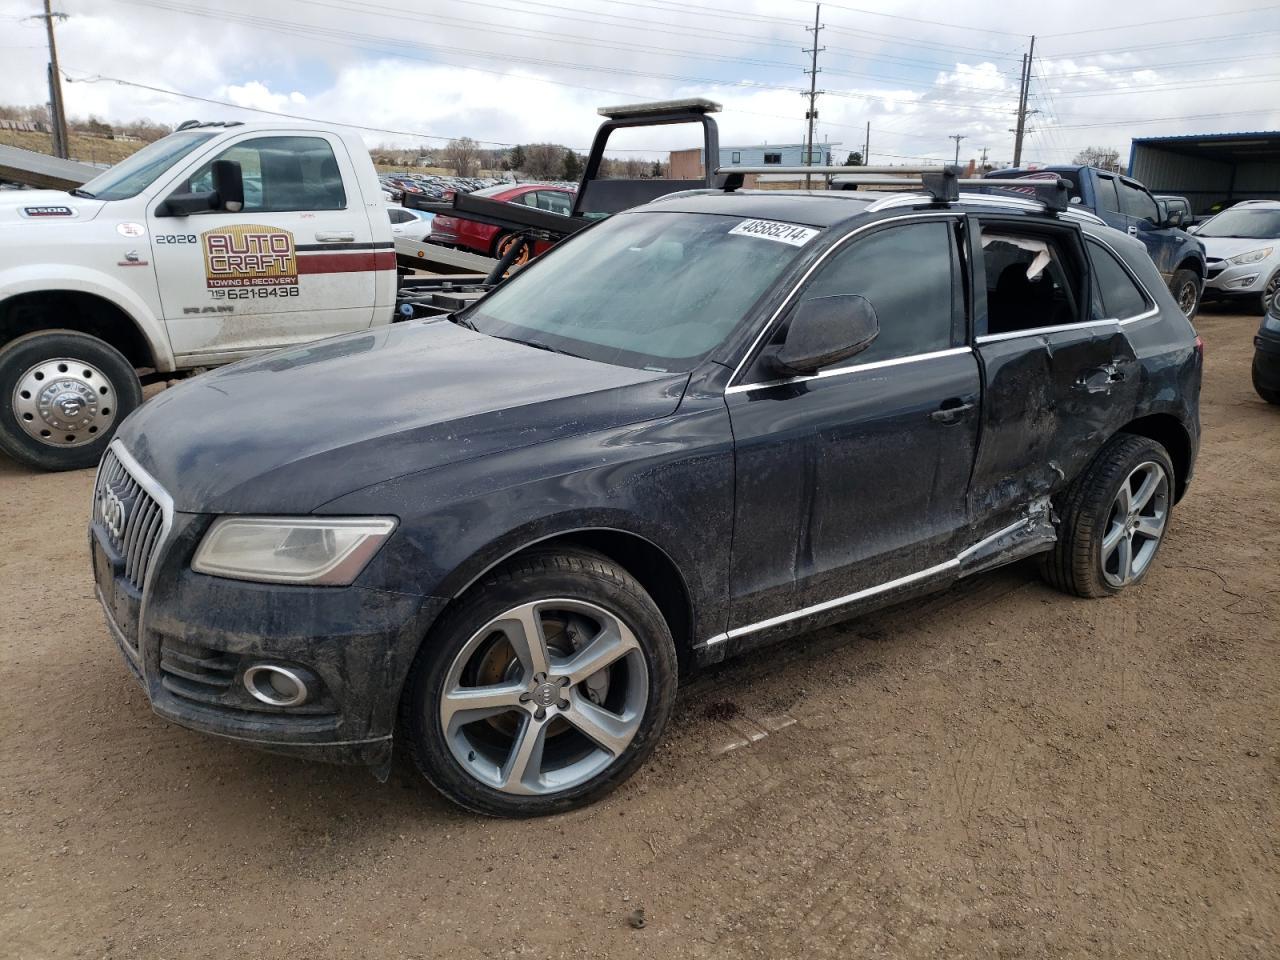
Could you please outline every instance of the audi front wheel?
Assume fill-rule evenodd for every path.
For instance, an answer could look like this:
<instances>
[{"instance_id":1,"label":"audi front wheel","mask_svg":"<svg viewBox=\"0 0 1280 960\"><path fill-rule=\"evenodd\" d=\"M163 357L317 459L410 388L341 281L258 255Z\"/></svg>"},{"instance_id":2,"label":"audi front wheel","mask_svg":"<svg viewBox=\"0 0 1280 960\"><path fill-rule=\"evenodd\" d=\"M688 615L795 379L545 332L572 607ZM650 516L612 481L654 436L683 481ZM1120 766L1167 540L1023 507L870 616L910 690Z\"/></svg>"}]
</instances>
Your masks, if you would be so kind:
<instances>
[{"instance_id":1,"label":"audi front wheel","mask_svg":"<svg viewBox=\"0 0 1280 960\"><path fill-rule=\"evenodd\" d=\"M669 628L653 600L627 572L603 556L586 550L533 553L508 564L478 583L427 639L416 660L402 702L402 728L419 771L446 796L472 811L498 816L528 817L565 811L594 801L628 778L651 753L670 715L676 688L676 654Z\"/></svg>"}]
</instances>

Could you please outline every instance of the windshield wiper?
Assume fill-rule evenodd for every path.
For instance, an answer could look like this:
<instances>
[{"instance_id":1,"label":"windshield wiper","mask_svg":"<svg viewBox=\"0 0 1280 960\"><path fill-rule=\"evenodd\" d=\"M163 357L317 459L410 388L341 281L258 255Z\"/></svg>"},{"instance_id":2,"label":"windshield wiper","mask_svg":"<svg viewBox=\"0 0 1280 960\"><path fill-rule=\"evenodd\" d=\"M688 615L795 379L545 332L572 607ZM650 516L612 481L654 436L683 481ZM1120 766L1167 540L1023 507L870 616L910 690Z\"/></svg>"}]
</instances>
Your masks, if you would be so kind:
<instances>
[{"instance_id":1,"label":"windshield wiper","mask_svg":"<svg viewBox=\"0 0 1280 960\"><path fill-rule=\"evenodd\" d=\"M95 195L92 193L78 187L67 191L71 196L90 199L95 199Z\"/></svg>"},{"instance_id":2,"label":"windshield wiper","mask_svg":"<svg viewBox=\"0 0 1280 960\"><path fill-rule=\"evenodd\" d=\"M556 347L542 341L512 337L498 336L496 338L529 346L536 349L582 359L587 359L580 354Z\"/></svg>"},{"instance_id":3,"label":"windshield wiper","mask_svg":"<svg viewBox=\"0 0 1280 960\"><path fill-rule=\"evenodd\" d=\"M462 317L460 313L455 313L447 316L448 321L473 331L479 332L474 322Z\"/></svg>"}]
</instances>

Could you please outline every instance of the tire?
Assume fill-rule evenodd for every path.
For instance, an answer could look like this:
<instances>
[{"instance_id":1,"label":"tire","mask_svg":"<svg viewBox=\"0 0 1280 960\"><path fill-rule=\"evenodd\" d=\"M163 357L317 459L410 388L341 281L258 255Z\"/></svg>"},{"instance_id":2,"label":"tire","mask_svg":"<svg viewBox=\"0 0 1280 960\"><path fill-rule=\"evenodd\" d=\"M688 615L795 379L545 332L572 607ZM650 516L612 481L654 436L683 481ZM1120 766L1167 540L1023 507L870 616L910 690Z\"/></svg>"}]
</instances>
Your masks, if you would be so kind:
<instances>
[{"instance_id":1,"label":"tire","mask_svg":"<svg viewBox=\"0 0 1280 960\"><path fill-rule=\"evenodd\" d=\"M41 470L56 471L96 466L119 423L142 403L142 388L134 368L118 350L96 337L70 330L48 330L21 336L0 349L0 450L19 462Z\"/></svg>"},{"instance_id":2,"label":"tire","mask_svg":"<svg viewBox=\"0 0 1280 960\"><path fill-rule=\"evenodd\" d=\"M519 818L561 813L596 801L627 779L650 755L670 717L677 685L677 656L669 627L653 600L632 576L601 554L576 549L534 552L509 562L474 586L427 637L413 663L401 700L400 731L421 774L446 797L471 811L492 816ZM520 638L529 636L520 624L539 623L549 666L541 671ZM588 655L601 670L571 678L573 661L584 664ZM476 708L473 691L482 688L494 699ZM598 742L581 731L586 728L603 737Z\"/></svg>"},{"instance_id":3,"label":"tire","mask_svg":"<svg viewBox=\"0 0 1280 960\"><path fill-rule=\"evenodd\" d=\"M1048 583L1066 593L1088 598L1109 597L1142 580L1149 570L1167 531L1172 509L1175 477L1170 457L1163 446L1150 438L1121 433L1112 438L1083 472L1063 491L1055 505L1060 518L1058 542L1042 559L1041 572ZM1121 488L1128 484L1132 502L1146 490L1143 484L1148 477L1155 477L1155 488L1134 514L1119 515ZM1126 548L1127 540L1130 560L1127 571L1119 569ZM1114 547L1107 548L1118 534Z\"/></svg>"},{"instance_id":4,"label":"tire","mask_svg":"<svg viewBox=\"0 0 1280 960\"><path fill-rule=\"evenodd\" d=\"M499 259L507 252L511 243L518 238L518 234L504 233L498 235L493 244L493 257ZM524 248L512 263L512 267L521 266L529 261L531 252L530 246L527 242Z\"/></svg>"},{"instance_id":5,"label":"tire","mask_svg":"<svg viewBox=\"0 0 1280 960\"><path fill-rule=\"evenodd\" d=\"M1194 319L1198 312L1201 302L1203 286L1201 279L1195 271L1188 269L1178 269L1174 274L1169 284L1170 290L1180 309L1189 321Z\"/></svg>"},{"instance_id":6,"label":"tire","mask_svg":"<svg viewBox=\"0 0 1280 960\"><path fill-rule=\"evenodd\" d=\"M1280 268L1277 268L1268 281L1260 298L1259 304L1261 313L1265 315L1274 300L1280 308L1280 300L1276 300L1280 292Z\"/></svg>"},{"instance_id":7,"label":"tire","mask_svg":"<svg viewBox=\"0 0 1280 960\"><path fill-rule=\"evenodd\" d=\"M1262 383L1262 378L1259 369L1259 362L1256 353L1251 368L1251 375L1252 383L1256 393L1265 401L1270 404L1276 405L1280 405L1280 391L1265 387Z\"/></svg>"}]
</instances>

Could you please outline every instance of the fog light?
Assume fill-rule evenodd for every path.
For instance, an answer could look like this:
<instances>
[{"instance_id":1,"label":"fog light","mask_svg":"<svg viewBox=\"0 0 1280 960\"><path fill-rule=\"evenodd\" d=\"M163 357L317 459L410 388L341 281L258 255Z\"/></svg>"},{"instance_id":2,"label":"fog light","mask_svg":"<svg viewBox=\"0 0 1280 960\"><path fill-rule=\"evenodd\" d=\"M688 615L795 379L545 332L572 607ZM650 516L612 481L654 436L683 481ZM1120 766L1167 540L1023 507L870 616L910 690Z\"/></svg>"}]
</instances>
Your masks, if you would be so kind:
<instances>
[{"instance_id":1,"label":"fog light","mask_svg":"<svg viewBox=\"0 0 1280 960\"><path fill-rule=\"evenodd\" d=\"M1258 278L1258 274L1254 274L1234 279L1229 281L1228 286L1232 288L1246 288L1252 285Z\"/></svg>"},{"instance_id":2,"label":"fog light","mask_svg":"<svg viewBox=\"0 0 1280 960\"><path fill-rule=\"evenodd\" d=\"M266 704L277 707L294 707L305 703L309 696L308 687L302 671L271 664L256 664L245 670L243 681L245 687L254 698Z\"/></svg>"}]
</instances>

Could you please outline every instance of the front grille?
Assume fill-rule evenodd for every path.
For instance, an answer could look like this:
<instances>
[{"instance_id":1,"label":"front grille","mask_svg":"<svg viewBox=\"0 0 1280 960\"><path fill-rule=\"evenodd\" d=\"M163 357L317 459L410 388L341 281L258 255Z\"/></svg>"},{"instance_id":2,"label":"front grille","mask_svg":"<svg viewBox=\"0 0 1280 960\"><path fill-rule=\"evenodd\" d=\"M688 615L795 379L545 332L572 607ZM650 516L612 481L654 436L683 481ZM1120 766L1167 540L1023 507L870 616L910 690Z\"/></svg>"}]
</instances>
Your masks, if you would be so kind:
<instances>
[{"instance_id":1,"label":"front grille","mask_svg":"<svg viewBox=\"0 0 1280 960\"><path fill-rule=\"evenodd\" d=\"M101 464L94 493L93 518L104 532L111 545L124 559L124 578L138 591L142 590L164 526L164 512L161 505L130 472L113 450L108 449Z\"/></svg>"},{"instance_id":2,"label":"front grille","mask_svg":"<svg viewBox=\"0 0 1280 960\"><path fill-rule=\"evenodd\" d=\"M166 639L162 646L160 665L164 686L175 694L215 703L231 686L239 667L239 657L210 649Z\"/></svg>"}]
</instances>

